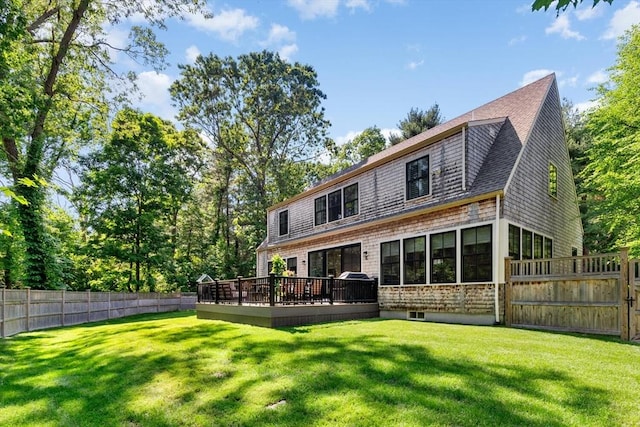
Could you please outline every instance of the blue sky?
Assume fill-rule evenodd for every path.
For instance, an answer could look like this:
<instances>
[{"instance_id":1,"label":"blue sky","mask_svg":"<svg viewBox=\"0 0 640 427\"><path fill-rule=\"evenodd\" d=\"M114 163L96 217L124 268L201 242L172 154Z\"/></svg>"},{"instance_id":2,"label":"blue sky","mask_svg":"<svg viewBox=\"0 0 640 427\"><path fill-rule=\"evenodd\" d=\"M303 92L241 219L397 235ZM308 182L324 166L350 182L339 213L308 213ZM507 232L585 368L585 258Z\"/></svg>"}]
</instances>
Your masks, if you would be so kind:
<instances>
[{"instance_id":1,"label":"blue sky","mask_svg":"<svg viewBox=\"0 0 640 427\"><path fill-rule=\"evenodd\" d=\"M267 49L277 51L286 59L311 65L317 72L321 90L328 96L324 104L326 117L331 121L330 135L338 142L345 142L367 127L375 125L388 132L414 107L425 109L437 102L447 120L552 72L556 73L561 94L583 109L592 104L595 93L589 89L607 80L607 69L615 62L617 38L633 24L640 23L640 1L614 0L612 6L604 3L592 9L590 0L575 10L571 9L557 17L555 11L531 12L529 2L498 0L228 0L208 2L208 6L214 17L208 20L198 15L190 15L183 21L171 20L166 31L157 34L171 51L169 68L158 73L117 57L122 66L133 68L138 75L143 98L138 107L169 119L175 114L166 88L180 75L176 64L192 62L198 53L231 56ZM116 43L122 38L124 27L109 29L111 41Z\"/></svg>"}]
</instances>

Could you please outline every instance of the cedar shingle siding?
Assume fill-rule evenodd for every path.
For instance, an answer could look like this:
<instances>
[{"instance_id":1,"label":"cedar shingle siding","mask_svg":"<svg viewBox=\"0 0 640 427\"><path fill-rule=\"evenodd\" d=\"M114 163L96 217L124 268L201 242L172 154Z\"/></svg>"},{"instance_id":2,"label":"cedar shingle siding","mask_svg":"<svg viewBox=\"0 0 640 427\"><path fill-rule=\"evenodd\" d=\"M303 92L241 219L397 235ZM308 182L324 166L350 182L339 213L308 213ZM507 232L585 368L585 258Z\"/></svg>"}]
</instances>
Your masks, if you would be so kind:
<instances>
[{"instance_id":1,"label":"cedar shingle siding","mask_svg":"<svg viewBox=\"0 0 640 427\"><path fill-rule=\"evenodd\" d=\"M386 317L411 317L411 312L420 318L442 320L440 314L454 314L466 322L470 318L481 318L480 322L491 323L502 314L497 296L503 290L496 284L504 281L503 260L508 254L508 225L513 224L553 240L553 256L570 256L572 247L582 251L582 230L568 153L565 143L559 95L554 75L550 75L383 151L325 180L309 190L271 208L268 213L268 236L258 250L258 275L266 275L267 261L276 253L286 258L298 257L298 275L307 275L310 252L347 245L358 245L361 249L361 271L380 277L380 247L383 242L400 241L401 248L405 239L428 236L443 231L456 231L456 284L436 285L428 284L381 286L379 290L380 311ZM489 225L493 231L491 257L494 261L491 280L475 284L462 282L460 239L465 228ZM314 226L315 199L345 188L358 183L358 214ZM407 163L425 156L429 158L430 194L407 201ZM557 167L558 196L549 196L549 162ZM288 209L289 229L287 235L279 235L278 214ZM430 283L430 249L427 243L427 272L418 272Z\"/></svg>"}]
</instances>

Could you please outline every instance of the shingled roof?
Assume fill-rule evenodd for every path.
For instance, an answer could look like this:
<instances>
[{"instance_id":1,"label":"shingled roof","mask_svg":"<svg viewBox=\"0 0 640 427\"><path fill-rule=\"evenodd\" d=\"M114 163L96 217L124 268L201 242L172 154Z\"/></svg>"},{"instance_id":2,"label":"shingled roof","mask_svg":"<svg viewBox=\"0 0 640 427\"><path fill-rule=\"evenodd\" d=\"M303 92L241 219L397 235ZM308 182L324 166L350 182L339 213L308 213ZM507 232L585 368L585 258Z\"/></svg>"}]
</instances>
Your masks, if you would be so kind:
<instances>
[{"instance_id":1,"label":"shingled roof","mask_svg":"<svg viewBox=\"0 0 640 427\"><path fill-rule=\"evenodd\" d=\"M417 143L436 136L456 127L468 122L508 117L514 128L518 137L523 145L527 140L538 112L547 94L550 87L555 80L555 74L551 74L543 78L490 102L406 140L368 158L360 167L379 161L387 157L392 157L394 153L402 151L408 147Z\"/></svg>"},{"instance_id":2,"label":"shingled roof","mask_svg":"<svg viewBox=\"0 0 640 427\"><path fill-rule=\"evenodd\" d=\"M551 74L536 81L452 119L382 151L348 168L321 181L297 196L272 207L273 208L289 202L311 192L319 191L328 186L397 157L412 150L412 145L418 149L420 144L429 140L437 141L449 133L473 122L503 118L507 120L508 128L501 130L491 151L476 180L477 184L462 197L469 197L476 194L503 189L521 148L527 141L538 113L551 87L555 81L555 74ZM495 159L498 163L493 162L489 159Z\"/></svg>"}]
</instances>

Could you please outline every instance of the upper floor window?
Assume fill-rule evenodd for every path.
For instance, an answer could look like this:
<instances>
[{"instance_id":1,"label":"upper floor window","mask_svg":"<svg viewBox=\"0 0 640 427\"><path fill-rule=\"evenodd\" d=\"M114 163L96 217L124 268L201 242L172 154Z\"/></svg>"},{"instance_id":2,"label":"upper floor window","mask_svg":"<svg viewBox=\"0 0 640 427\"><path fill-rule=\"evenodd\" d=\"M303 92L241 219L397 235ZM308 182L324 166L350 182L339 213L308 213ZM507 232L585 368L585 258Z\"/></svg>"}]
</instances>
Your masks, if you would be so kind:
<instances>
[{"instance_id":1,"label":"upper floor window","mask_svg":"<svg viewBox=\"0 0 640 427\"><path fill-rule=\"evenodd\" d=\"M289 232L289 223L288 210L284 210L286 211L281 211L279 214L279 234L280 236L287 235Z\"/></svg>"},{"instance_id":2,"label":"upper floor window","mask_svg":"<svg viewBox=\"0 0 640 427\"><path fill-rule=\"evenodd\" d=\"M344 208L343 210L345 218L351 216L358 214L358 184L356 183L351 185L344 188Z\"/></svg>"},{"instance_id":3,"label":"upper floor window","mask_svg":"<svg viewBox=\"0 0 640 427\"><path fill-rule=\"evenodd\" d=\"M417 159L406 164L406 184L407 192L406 197L408 200L430 194L429 165L429 156L424 156L424 157Z\"/></svg>"},{"instance_id":4,"label":"upper floor window","mask_svg":"<svg viewBox=\"0 0 640 427\"><path fill-rule=\"evenodd\" d=\"M327 203L327 199L326 195L315 199L315 226L323 224L327 222L327 213L326 209Z\"/></svg>"},{"instance_id":5,"label":"upper floor window","mask_svg":"<svg viewBox=\"0 0 640 427\"><path fill-rule=\"evenodd\" d=\"M335 221L342 218L342 191L340 189L328 194L328 218L330 222Z\"/></svg>"},{"instance_id":6,"label":"upper floor window","mask_svg":"<svg viewBox=\"0 0 640 427\"><path fill-rule=\"evenodd\" d=\"M492 225L483 226L462 230L462 273L464 282L473 282L490 281L492 278Z\"/></svg>"},{"instance_id":7,"label":"upper floor window","mask_svg":"<svg viewBox=\"0 0 640 427\"><path fill-rule=\"evenodd\" d=\"M549 174L548 191L550 196L557 197L558 193L558 183L557 168L553 163L549 163Z\"/></svg>"},{"instance_id":8,"label":"upper floor window","mask_svg":"<svg viewBox=\"0 0 640 427\"><path fill-rule=\"evenodd\" d=\"M456 283L456 231L434 234L430 235L431 259L431 283Z\"/></svg>"}]
</instances>

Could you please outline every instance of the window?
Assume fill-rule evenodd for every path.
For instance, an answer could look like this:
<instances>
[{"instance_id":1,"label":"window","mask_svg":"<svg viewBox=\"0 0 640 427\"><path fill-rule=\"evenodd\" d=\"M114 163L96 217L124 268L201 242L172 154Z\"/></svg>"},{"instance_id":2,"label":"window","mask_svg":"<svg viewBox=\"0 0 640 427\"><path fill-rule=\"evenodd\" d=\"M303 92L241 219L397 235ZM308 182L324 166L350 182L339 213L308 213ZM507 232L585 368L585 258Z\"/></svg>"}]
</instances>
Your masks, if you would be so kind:
<instances>
[{"instance_id":1,"label":"window","mask_svg":"<svg viewBox=\"0 0 640 427\"><path fill-rule=\"evenodd\" d=\"M348 246L333 248L308 253L309 262L308 273L310 277L325 277L329 275L336 277L345 271L361 271L361 244L356 244Z\"/></svg>"},{"instance_id":2,"label":"window","mask_svg":"<svg viewBox=\"0 0 640 427\"><path fill-rule=\"evenodd\" d=\"M267 273L270 274L271 274L272 268L273 268L273 264L272 261L268 261L267 264L267 271L268 269Z\"/></svg>"},{"instance_id":3,"label":"window","mask_svg":"<svg viewBox=\"0 0 640 427\"><path fill-rule=\"evenodd\" d=\"M456 283L456 232L452 231L444 233L434 234L430 236L431 260L431 283Z\"/></svg>"},{"instance_id":4,"label":"window","mask_svg":"<svg viewBox=\"0 0 640 427\"><path fill-rule=\"evenodd\" d=\"M554 164L550 163L549 164L549 186L548 190L550 196L557 197L558 189L557 172L557 168Z\"/></svg>"},{"instance_id":5,"label":"window","mask_svg":"<svg viewBox=\"0 0 640 427\"><path fill-rule=\"evenodd\" d=\"M475 282L488 281L492 279L492 229L491 225L462 230L462 273L464 282Z\"/></svg>"},{"instance_id":6,"label":"window","mask_svg":"<svg viewBox=\"0 0 640 427\"><path fill-rule=\"evenodd\" d=\"M509 256L514 260L520 260L521 255L520 244L521 239L520 236L520 228L516 226L510 224L508 232L509 246Z\"/></svg>"},{"instance_id":7,"label":"window","mask_svg":"<svg viewBox=\"0 0 640 427\"><path fill-rule=\"evenodd\" d=\"M315 226L327 223L327 214L326 210L327 200L326 195L315 199Z\"/></svg>"},{"instance_id":8,"label":"window","mask_svg":"<svg viewBox=\"0 0 640 427\"><path fill-rule=\"evenodd\" d=\"M342 206L342 190L337 190L333 192L328 194L328 219L331 223L331 221L335 221L342 218L342 214L341 210Z\"/></svg>"},{"instance_id":9,"label":"window","mask_svg":"<svg viewBox=\"0 0 640 427\"><path fill-rule=\"evenodd\" d=\"M344 208L343 210L345 218L351 216L358 214L358 184L356 183L351 185L344 188Z\"/></svg>"},{"instance_id":10,"label":"window","mask_svg":"<svg viewBox=\"0 0 640 427\"><path fill-rule=\"evenodd\" d=\"M380 251L381 255L381 285L400 285L400 240L382 243Z\"/></svg>"},{"instance_id":11,"label":"window","mask_svg":"<svg viewBox=\"0 0 640 427\"><path fill-rule=\"evenodd\" d=\"M279 214L279 234L280 236L287 235L289 232L288 210L284 210L286 211L281 211Z\"/></svg>"},{"instance_id":12,"label":"window","mask_svg":"<svg viewBox=\"0 0 640 427\"><path fill-rule=\"evenodd\" d=\"M425 156L421 158L407 163L406 166L406 180L407 192L406 196L407 200L413 199L421 196L428 195L430 191L429 184L429 156Z\"/></svg>"},{"instance_id":13,"label":"window","mask_svg":"<svg viewBox=\"0 0 640 427\"><path fill-rule=\"evenodd\" d=\"M543 257L543 236L542 236L538 234L534 234L534 254L533 252L534 259L542 259Z\"/></svg>"},{"instance_id":14,"label":"window","mask_svg":"<svg viewBox=\"0 0 640 427\"><path fill-rule=\"evenodd\" d=\"M292 272L295 274L297 274L297 257L291 257L293 258L288 258L286 261L287 266L287 270Z\"/></svg>"},{"instance_id":15,"label":"window","mask_svg":"<svg viewBox=\"0 0 640 427\"><path fill-rule=\"evenodd\" d=\"M533 242L533 233L530 231L522 229L522 259L525 260L533 258L532 246Z\"/></svg>"},{"instance_id":16,"label":"window","mask_svg":"<svg viewBox=\"0 0 640 427\"><path fill-rule=\"evenodd\" d=\"M427 239L423 236L404 240L404 284L426 284L426 262L426 249L425 244Z\"/></svg>"},{"instance_id":17,"label":"window","mask_svg":"<svg viewBox=\"0 0 640 427\"><path fill-rule=\"evenodd\" d=\"M548 259L553 257L553 243L552 239L548 238L544 238L544 259Z\"/></svg>"}]
</instances>

